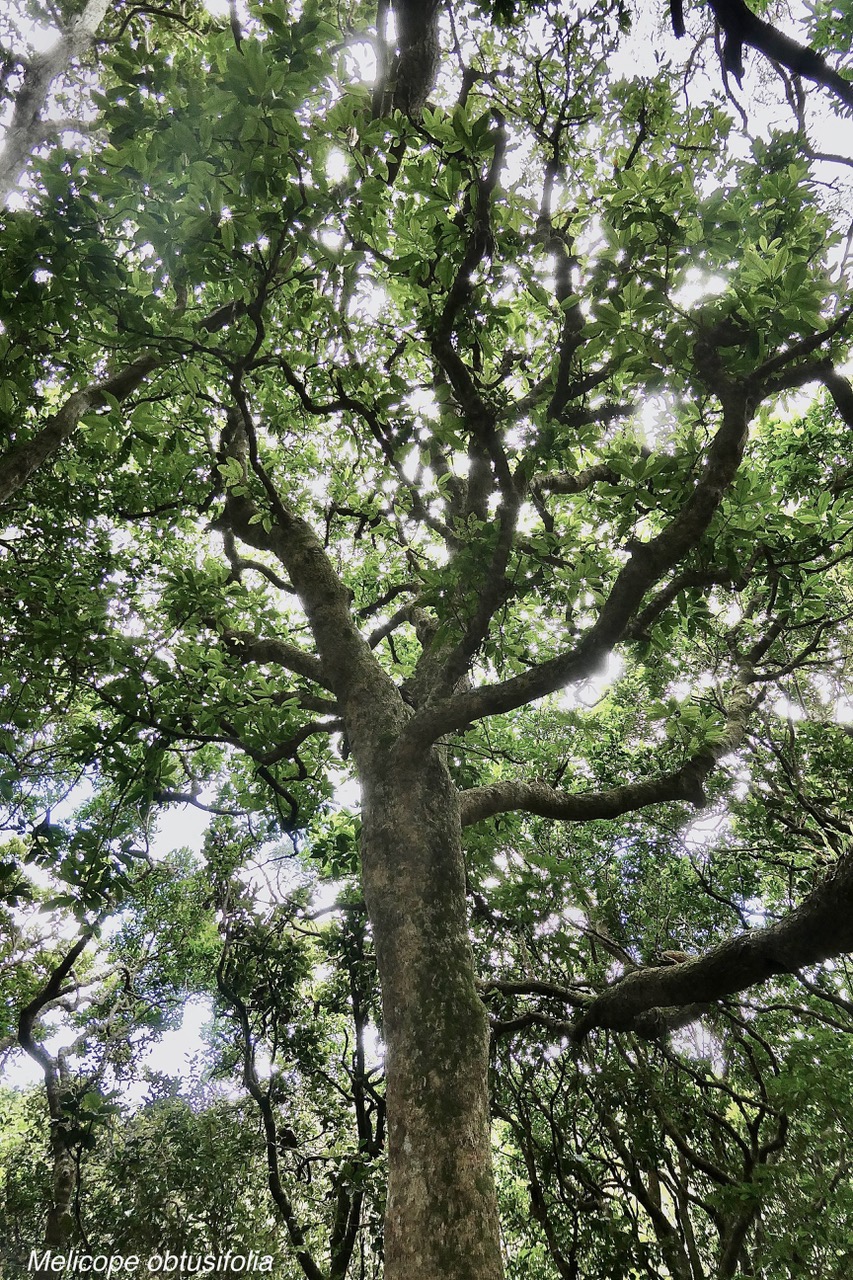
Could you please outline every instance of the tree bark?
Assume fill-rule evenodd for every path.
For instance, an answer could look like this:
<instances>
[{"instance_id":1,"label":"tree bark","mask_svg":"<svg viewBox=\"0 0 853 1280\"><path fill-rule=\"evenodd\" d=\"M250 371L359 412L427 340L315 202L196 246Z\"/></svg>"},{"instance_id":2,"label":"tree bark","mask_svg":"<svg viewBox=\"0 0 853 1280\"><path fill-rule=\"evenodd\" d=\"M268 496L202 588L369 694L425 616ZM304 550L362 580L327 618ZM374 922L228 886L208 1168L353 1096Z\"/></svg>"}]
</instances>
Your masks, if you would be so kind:
<instances>
[{"instance_id":1,"label":"tree bark","mask_svg":"<svg viewBox=\"0 0 853 1280\"><path fill-rule=\"evenodd\" d=\"M52 1117L51 1152L53 1163L52 1181L53 1193L47 1216L44 1239L45 1248L60 1249L67 1245L73 1220L72 1207L77 1181L77 1173L74 1155L67 1143L60 1122Z\"/></svg>"},{"instance_id":2,"label":"tree bark","mask_svg":"<svg viewBox=\"0 0 853 1280\"><path fill-rule=\"evenodd\" d=\"M82 13L71 21L54 46L29 60L0 152L0 207L4 204L19 182L29 154L43 141L50 128L41 117L56 78L66 72L75 59L86 54L91 47L98 29L110 7L109 0L88 0Z\"/></svg>"},{"instance_id":3,"label":"tree bark","mask_svg":"<svg viewBox=\"0 0 853 1280\"><path fill-rule=\"evenodd\" d=\"M383 1003L389 1163L384 1280L501 1280L503 1273L498 1212L492 1169L488 1076L489 1020L476 988L474 963L468 930L459 796L437 746L402 753L401 736L412 713L354 623L350 596L310 525L275 496L275 522L266 533L252 499L231 489L225 515L237 538L277 556L303 605L320 655L322 679L335 695L362 788L362 881L374 942ZM252 447L250 414L233 418L234 432L225 444L248 478Z\"/></svg>"},{"instance_id":4,"label":"tree bark","mask_svg":"<svg viewBox=\"0 0 853 1280\"><path fill-rule=\"evenodd\" d=\"M488 1084L488 1022L476 989L474 963L468 933L458 796L438 751L434 749L412 769L395 765L389 749L386 769L376 768L364 779L362 857L365 897L372 926L382 989L389 1131L389 1180L385 1235L385 1280L499 1280L503 1273L498 1215L491 1160Z\"/></svg>"},{"instance_id":5,"label":"tree bark","mask_svg":"<svg viewBox=\"0 0 853 1280\"><path fill-rule=\"evenodd\" d=\"M61 1248L67 1241L72 1223L72 1205L77 1183L77 1168L73 1150L66 1131L68 1116L63 1105L63 1080L64 1068L61 1050L54 1059L32 1034L38 1017L58 996L66 979L93 936L92 929L86 929L50 974L44 986L20 1011L18 1022L18 1042L24 1050L43 1070L50 1121L50 1150L53 1164L52 1177L53 1196L48 1209L44 1240L47 1248Z\"/></svg>"},{"instance_id":6,"label":"tree bark","mask_svg":"<svg viewBox=\"0 0 853 1280\"><path fill-rule=\"evenodd\" d=\"M51 460L60 448L76 431L81 417L91 409L102 407L106 402L105 395L110 395L120 402L132 393L157 366L159 358L152 354L143 354L107 378L71 394L64 403L47 421L44 427L28 440L13 444L7 452L0 457L0 506L12 499L38 469Z\"/></svg>"}]
</instances>

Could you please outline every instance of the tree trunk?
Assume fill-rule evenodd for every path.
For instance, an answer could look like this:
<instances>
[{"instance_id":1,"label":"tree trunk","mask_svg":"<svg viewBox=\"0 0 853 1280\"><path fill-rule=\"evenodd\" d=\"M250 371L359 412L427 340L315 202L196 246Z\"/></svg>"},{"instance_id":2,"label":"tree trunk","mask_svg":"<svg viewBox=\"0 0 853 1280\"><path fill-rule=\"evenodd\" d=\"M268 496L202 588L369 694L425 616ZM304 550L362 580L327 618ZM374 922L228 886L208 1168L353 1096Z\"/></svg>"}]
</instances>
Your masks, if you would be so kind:
<instances>
[{"instance_id":1,"label":"tree trunk","mask_svg":"<svg viewBox=\"0 0 853 1280\"><path fill-rule=\"evenodd\" d=\"M74 1155L67 1145L60 1127L62 1119L51 1118L51 1152L53 1159L53 1190L52 1201L49 1207L45 1229L44 1242L47 1248L62 1249L68 1241L72 1225L72 1204L76 1188L77 1171Z\"/></svg>"},{"instance_id":2,"label":"tree trunk","mask_svg":"<svg viewBox=\"0 0 853 1280\"><path fill-rule=\"evenodd\" d=\"M491 1160L488 1084L488 1022L476 990L473 956L468 935L458 796L439 753L435 749L415 768L372 768L364 779L362 855L365 897L373 930L383 1001L389 1135L389 1176L385 1239L385 1280L499 1280L503 1273L498 1216Z\"/></svg>"}]
</instances>

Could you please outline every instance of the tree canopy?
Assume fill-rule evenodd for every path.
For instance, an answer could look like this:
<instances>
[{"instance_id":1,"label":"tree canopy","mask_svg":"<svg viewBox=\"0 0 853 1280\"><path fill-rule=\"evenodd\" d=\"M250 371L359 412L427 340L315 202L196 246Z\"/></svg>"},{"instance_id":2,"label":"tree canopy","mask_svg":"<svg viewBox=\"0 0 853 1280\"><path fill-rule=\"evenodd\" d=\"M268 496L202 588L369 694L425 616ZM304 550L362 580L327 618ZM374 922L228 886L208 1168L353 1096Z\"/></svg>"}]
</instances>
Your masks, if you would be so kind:
<instances>
[{"instance_id":1,"label":"tree canopy","mask_svg":"<svg viewBox=\"0 0 853 1280\"><path fill-rule=\"evenodd\" d=\"M853 529L850 69L850 1L810 5L796 28L736 0L654 6L253 0L247 6L19 0L0 20L5 137L0 157L0 506L0 717L2 1052L28 1054L44 1085L0 1094L3 1266L23 1277L32 1248L122 1254L262 1252L282 1276L314 1280L598 1280L846 1277L850 1267L849 1106L853 915L851 634ZM193 998L210 1002L212 1024L194 1080L143 1071L143 1056ZM201 856L156 844L183 808L209 817ZM123 1081L145 1075L143 1102L122 1096Z\"/></svg>"}]
</instances>

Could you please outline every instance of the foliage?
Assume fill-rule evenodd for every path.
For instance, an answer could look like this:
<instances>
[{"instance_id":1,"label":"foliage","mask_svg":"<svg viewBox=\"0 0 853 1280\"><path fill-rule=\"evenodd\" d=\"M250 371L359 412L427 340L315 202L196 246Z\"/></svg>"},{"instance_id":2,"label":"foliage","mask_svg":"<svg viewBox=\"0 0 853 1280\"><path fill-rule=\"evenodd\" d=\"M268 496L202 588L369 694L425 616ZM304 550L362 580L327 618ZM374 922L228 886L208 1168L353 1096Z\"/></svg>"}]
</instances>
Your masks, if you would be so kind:
<instances>
[{"instance_id":1,"label":"foliage","mask_svg":"<svg viewBox=\"0 0 853 1280\"><path fill-rule=\"evenodd\" d=\"M842 177L820 186L806 95L786 45L779 75L794 112L784 127L746 129L702 36L685 65L674 47L637 72L639 14L618 6L454 6L441 20L397 2L397 35L364 6L260 0L224 22L191 0L169 9L19 6L2 31L13 197L0 216L4 534L0 538L0 716L2 1052L25 1049L43 1076L45 1093L2 1094L2 1224L11 1276L42 1237L116 1252L219 1251L243 1241L274 1256L282 1276L374 1278L384 1269L386 1133L411 1117L383 1082L419 1042L392 1042L404 1022L436 1047L417 1089L445 1104L433 1144L461 1149L452 1081L477 1033L465 986L489 1016L493 1137L508 1276L838 1277L849 1271L848 1118L838 1099L849 1086L850 690L848 667L853 505L849 260ZM194 1086L144 1072L142 1053L178 1021L189 996L210 1001L212 1023ZM845 9L811 9L807 35L834 65L796 64L846 112ZM157 823L181 805L209 815L202 856L158 852ZM436 901L467 920L466 939L393 950ZM11 52L47 19L64 27L54 54ZM68 128L51 128L47 93L26 125L39 74L70 113ZM432 1154L391 1138L391 1178ZM396 980L411 967L422 1003L400 1013ZM121 1083L147 1078L144 1104L121 1102ZM486 1274L457 1254L447 1277Z\"/></svg>"}]
</instances>

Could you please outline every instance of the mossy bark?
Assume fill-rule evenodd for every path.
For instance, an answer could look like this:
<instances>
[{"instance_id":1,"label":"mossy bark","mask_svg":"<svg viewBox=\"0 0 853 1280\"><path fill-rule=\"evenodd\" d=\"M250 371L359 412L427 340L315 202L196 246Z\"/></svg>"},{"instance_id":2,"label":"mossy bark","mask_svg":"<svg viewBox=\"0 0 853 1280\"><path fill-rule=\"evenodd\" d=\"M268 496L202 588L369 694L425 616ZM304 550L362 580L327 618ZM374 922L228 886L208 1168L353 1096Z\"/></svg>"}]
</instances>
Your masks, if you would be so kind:
<instances>
[{"instance_id":1,"label":"mossy bark","mask_svg":"<svg viewBox=\"0 0 853 1280\"><path fill-rule=\"evenodd\" d=\"M363 878L382 986L389 1128L389 1181L385 1239L385 1280L499 1280L503 1273L498 1216L491 1160L488 1085L488 1023L476 990L473 957L468 936L458 796L437 750L413 768L374 769L364 781Z\"/></svg>"},{"instance_id":2,"label":"mossy bark","mask_svg":"<svg viewBox=\"0 0 853 1280\"><path fill-rule=\"evenodd\" d=\"M52 1119L51 1151L53 1159L53 1193L46 1220L44 1243L47 1248L60 1249L67 1244L72 1226L72 1204L76 1188L77 1172L73 1153L67 1145L58 1120Z\"/></svg>"}]
</instances>

